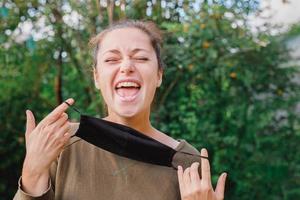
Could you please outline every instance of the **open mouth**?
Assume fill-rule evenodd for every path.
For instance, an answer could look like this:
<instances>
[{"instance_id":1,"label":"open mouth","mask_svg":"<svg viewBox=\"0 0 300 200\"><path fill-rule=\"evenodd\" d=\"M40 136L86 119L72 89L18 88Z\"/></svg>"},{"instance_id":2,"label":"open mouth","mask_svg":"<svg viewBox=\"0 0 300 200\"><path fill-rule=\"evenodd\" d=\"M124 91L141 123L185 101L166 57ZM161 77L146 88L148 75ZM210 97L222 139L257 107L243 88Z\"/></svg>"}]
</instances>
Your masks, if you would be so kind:
<instances>
[{"instance_id":1,"label":"open mouth","mask_svg":"<svg viewBox=\"0 0 300 200\"><path fill-rule=\"evenodd\" d=\"M124 81L117 83L115 87L116 92L120 98L124 101L130 101L134 100L141 88L141 85L139 83L131 81Z\"/></svg>"}]
</instances>

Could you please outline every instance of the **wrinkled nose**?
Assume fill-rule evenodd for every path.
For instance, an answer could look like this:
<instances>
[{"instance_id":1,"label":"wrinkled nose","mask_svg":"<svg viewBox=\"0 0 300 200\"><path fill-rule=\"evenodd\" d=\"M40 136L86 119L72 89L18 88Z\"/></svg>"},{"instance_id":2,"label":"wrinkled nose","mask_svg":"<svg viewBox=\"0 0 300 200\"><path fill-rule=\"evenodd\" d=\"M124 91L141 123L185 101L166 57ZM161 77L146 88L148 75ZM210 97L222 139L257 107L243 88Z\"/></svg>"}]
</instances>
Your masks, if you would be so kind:
<instances>
[{"instance_id":1,"label":"wrinkled nose","mask_svg":"<svg viewBox=\"0 0 300 200\"><path fill-rule=\"evenodd\" d=\"M124 59L122 63L121 62L120 71L122 73L128 74L134 72L135 68L133 64L130 59Z\"/></svg>"}]
</instances>

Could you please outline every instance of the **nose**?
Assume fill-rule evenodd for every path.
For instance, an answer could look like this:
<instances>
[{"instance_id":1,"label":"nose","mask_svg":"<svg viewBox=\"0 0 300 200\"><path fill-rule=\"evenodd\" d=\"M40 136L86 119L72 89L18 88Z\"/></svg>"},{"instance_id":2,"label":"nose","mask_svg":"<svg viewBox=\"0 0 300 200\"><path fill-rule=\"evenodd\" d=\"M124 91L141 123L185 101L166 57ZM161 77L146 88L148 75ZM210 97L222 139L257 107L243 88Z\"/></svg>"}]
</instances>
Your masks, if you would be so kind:
<instances>
[{"instance_id":1,"label":"nose","mask_svg":"<svg viewBox=\"0 0 300 200\"><path fill-rule=\"evenodd\" d=\"M123 60L120 67L120 72L123 73L128 74L134 72L135 69L134 68L133 62L131 62L131 60L127 58Z\"/></svg>"}]
</instances>

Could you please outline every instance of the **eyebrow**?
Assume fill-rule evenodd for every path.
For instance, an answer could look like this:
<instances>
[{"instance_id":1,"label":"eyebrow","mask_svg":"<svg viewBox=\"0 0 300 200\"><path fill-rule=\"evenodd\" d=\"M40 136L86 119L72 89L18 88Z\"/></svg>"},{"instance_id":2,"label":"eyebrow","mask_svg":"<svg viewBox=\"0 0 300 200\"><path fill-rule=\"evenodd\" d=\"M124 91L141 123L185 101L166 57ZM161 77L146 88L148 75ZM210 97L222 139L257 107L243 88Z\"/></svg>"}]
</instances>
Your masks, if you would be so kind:
<instances>
[{"instance_id":1,"label":"eyebrow","mask_svg":"<svg viewBox=\"0 0 300 200\"><path fill-rule=\"evenodd\" d=\"M103 53L103 55L107 53L113 53L118 54L121 52L119 50L115 49L110 49L112 50L108 50ZM144 51L149 53L149 51L145 49L140 48L136 48L131 51L133 54L134 54L140 51Z\"/></svg>"}]
</instances>

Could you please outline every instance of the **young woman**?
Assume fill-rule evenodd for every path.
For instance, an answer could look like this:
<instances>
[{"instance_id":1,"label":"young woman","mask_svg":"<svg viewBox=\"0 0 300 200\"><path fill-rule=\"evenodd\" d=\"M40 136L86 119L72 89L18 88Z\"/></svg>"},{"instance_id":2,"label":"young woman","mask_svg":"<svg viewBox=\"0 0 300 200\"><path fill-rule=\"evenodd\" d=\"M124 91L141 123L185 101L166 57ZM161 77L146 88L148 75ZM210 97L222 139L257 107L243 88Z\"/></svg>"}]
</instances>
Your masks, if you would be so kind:
<instances>
[{"instance_id":1,"label":"young woman","mask_svg":"<svg viewBox=\"0 0 300 200\"><path fill-rule=\"evenodd\" d=\"M176 199L189 200L220 200L224 198L224 193L226 173L222 174L219 179L215 191L211 185L210 168L208 159L196 157L188 154L200 154L197 150L183 140L176 140L156 129L152 126L150 120L151 105L156 90L162 83L163 68L160 53L161 36L158 28L152 22L132 21L126 21L112 25L93 38L91 42L95 49L94 58L94 74L95 86L100 90L108 109L108 114L103 120L111 122L112 126L119 124L132 128L146 136L153 139L168 148L177 152L172 158L172 165L176 165L177 171L173 168L139 161L112 153L87 142L76 136L71 138L78 130L79 123L70 123L65 112L75 101L70 99L56 108L37 125L31 111L26 111L27 119L26 134L26 155L23 166L22 175L19 181L19 187L14 199L73 199L106 199L116 200L127 199L172 200ZM201 156L208 157L206 149L201 149ZM137 154L139 149L135 149Z\"/></svg>"}]
</instances>

